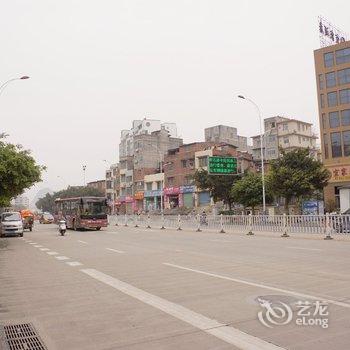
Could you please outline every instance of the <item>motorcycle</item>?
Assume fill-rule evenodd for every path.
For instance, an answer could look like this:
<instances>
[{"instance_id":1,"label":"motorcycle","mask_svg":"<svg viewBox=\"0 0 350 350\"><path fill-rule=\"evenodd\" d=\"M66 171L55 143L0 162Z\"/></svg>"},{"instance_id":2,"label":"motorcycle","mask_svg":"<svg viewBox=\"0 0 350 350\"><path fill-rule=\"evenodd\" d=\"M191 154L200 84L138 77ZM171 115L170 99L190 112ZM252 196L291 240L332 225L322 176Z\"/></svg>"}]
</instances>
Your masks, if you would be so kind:
<instances>
[{"instance_id":1,"label":"motorcycle","mask_svg":"<svg viewBox=\"0 0 350 350\"><path fill-rule=\"evenodd\" d=\"M64 236L64 235L66 231L66 221L64 220L60 220L58 221L59 233L62 235L60 236Z\"/></svg>"}]
</instances>

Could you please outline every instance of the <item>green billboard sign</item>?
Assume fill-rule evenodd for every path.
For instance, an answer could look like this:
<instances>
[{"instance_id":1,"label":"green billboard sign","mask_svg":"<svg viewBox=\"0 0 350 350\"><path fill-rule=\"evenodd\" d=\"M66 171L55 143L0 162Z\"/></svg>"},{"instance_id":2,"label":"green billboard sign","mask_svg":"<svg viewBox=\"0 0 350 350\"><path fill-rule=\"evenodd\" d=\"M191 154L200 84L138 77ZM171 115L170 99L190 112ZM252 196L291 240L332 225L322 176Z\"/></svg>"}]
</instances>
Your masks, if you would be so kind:
<instances>
[{"instance_id":1,"label":"green billboard sign","mask_svg":"<svg viewBox=\"0 0 350 350\"><path fill-rule=\"evenodd\" d=\"M208 170L209 174L216 175L233 175L237 174L238 170L237 163L237 158L231 157L211 156L213 157L209 157L208 162Z\"/></svg>"}]
</instances>

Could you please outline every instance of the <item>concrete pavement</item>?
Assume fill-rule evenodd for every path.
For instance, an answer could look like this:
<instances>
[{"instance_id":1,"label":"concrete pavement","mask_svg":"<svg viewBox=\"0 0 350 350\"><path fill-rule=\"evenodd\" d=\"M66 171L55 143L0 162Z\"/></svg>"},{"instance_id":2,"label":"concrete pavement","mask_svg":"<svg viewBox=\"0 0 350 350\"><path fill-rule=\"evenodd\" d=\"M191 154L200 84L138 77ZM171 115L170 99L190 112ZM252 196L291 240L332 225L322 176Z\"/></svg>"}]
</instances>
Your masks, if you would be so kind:
<instances>
[{"instance_id":1,"label":"concrete pavement","mask_svg":"<svg viewBox=\"0 0 350 350\"><path fill-rule=\"evenodd\" d=\"M0 240L0 324L32 322L49 349L247 349L252 350L269 349L350 349L350 295L349 254L350 242L277 238L260 236L248 237L243 234L223 234L124 227L110 227L102 231L68 232L66 236L60 238L55 225L36 225L33 233L25 232L24 239L12 238ZM313 303L319 300L327 302L329 314L329 327L298 325L294 322L297 300ZM288 304L294 312L292 321L285 325L264 326L258 319L258 313L264 311L257 298Z\"/></svg>"}]
</instances>

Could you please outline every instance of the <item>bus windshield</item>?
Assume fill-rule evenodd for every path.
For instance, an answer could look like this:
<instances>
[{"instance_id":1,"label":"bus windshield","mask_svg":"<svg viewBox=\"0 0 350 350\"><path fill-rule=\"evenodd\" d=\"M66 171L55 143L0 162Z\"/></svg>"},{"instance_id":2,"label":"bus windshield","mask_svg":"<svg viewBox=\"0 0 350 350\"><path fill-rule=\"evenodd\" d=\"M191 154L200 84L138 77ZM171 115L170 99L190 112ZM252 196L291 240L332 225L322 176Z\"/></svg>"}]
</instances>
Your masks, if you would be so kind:
<instances>
[{"instance_id":1,"label":"bus windshield","mask_svg":"<svg viewBox=\"0 0 350 350\"><path fill-rule=\"evenodd\" d=\"M106 212L106 206L105 201L87 201L89 202L84 202L83 207L83 214L88 215L94 215L105 214Z\"/></svg>"}]
</instances>

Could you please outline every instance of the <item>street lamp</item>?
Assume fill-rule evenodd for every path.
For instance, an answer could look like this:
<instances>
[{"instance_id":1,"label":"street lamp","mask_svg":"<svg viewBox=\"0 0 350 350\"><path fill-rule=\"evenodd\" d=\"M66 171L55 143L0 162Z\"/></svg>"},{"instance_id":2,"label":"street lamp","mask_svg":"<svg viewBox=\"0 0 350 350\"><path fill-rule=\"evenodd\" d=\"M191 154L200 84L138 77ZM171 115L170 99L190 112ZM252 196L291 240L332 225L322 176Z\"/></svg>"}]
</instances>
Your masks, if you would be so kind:
<instances>
[{"instance_id":1,"label":"street lamp","mask_svg":"<svg viewBox=\"0 0 350 350\"><path fill-rule=\"evenodd\" d=\"M261 159L261 167L262 181L263 201L263 213L265 216L266 212L266 208L265 189L265 179L264 160L263 140L262 123L262 117L260 109L258 105L252 100L242 95L238 95L238 98L246 100L252 104L256 109L258 113L259 118L260 138Z\"/></svg>"},{"instance_id":2,"label":"street lamp","mask_svg":"<svg viewBox=\"0 0 350 350\"><path fill-rule=\"evenodd\" d=\"M29 79L29 76L21 76L23 77L14 78L7 80L7 81L0 85L0 95L1 95L3 91L8 85L9 84L14 81L19 80L24 80Z\"/></svg>"},{"instance_id":3,"label":"street lamp","mask_svg":"<svg viewBox=\"0 0 350 350\"><path fill-rule=\"evenodd\" d=\"M84 165L82 166L84 177L84 188L86 185L86 167L88 166Z\"/></svg>"}]
</instances>

